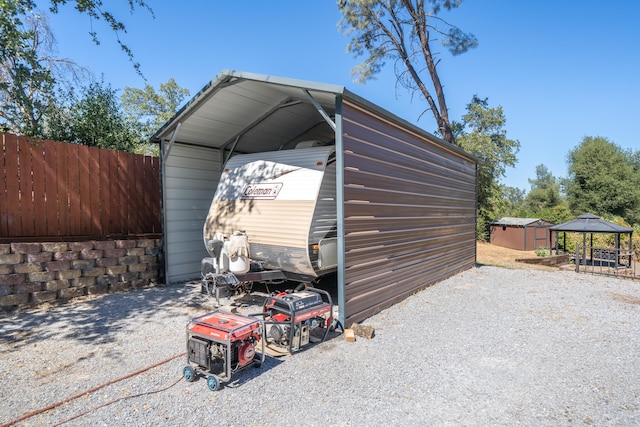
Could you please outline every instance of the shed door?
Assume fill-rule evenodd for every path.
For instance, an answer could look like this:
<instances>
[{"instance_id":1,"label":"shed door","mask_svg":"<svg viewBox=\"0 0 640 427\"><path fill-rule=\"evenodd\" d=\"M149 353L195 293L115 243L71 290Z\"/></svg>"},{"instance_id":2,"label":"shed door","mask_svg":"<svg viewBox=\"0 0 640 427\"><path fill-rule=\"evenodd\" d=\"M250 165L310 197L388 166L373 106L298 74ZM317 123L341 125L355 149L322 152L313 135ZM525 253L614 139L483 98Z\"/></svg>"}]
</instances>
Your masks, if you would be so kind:
<instances>
[{"instance_id":1,"label":"shed door","mask_svg":"<svg viewBox=\"0 0 640 427\"><path fill-rule=\"evenodd\" d=\"M475 262L476 165L472 159L412 132L400 125L346 100L343 104L344 192L344 227L345 243L344 264L345 320L346 324L362 320L403 299L418 290L473 266Z\"/></svg>"}]
</instances>

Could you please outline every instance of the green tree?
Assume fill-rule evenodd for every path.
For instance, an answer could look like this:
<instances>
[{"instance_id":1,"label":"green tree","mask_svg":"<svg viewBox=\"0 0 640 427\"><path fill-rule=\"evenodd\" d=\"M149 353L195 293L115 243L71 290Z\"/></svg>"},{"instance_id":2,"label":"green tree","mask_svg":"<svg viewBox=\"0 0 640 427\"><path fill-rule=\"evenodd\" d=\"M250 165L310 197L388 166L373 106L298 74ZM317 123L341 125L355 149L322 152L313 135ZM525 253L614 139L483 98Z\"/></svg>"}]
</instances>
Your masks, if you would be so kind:
<instances>
[{"instance_id":1,"label":"green tree","mask_svg":"<svg viewBox=\"0 0 640 427\"><path fill-rule=\"evenodd\" d=\"M53 103L55 82L52 72L52 62L47 54L51 49L51 33L45 20L35 15L22 16L20 13L22 9L12 2L0 2L0 119L6 130L31 136L39 136L41 132L41 118Z\"/></svg>"},{"instance_id":2,"label":"green tree","mask_svg":"<svg viewBox=\"0 0 640 427\"><path fill-rule=\"evenodd\" d=\"M524 209L529 212L534 216L544 209L554 207L566 203L560 193L560 182L548 169L543 163L536 167L536 178L530 179L531 189L524 199L523 204Z\"/></svg>"},{"instance_id":3,"label":"green tree","mask_svg":"<svg viewBox=\"0 0 640 427\"><path fill-rule=\"evenodd\" d=\"M504 128L506 120L501 106L492 108L488 106L487 98L481 99L474 95L471 102L466 108L467 113L462 116L462 122L455 127L460 130L457 139L458 143L464 150L480 159L478 167L478 215L477 230L478 238L485 238L487 224L494 219L504 209L503 202L503 189L499 183L500 179L504 177L507 167L513 167L517 161L516 156L521 144L516 140L508 139Z\"/></svg>"},{"instance_id":4,"label":"green tree","mask_svg":"<svg viewBox=\"0 0 640 427\"><path fill-rule=\"evenodd\" d=\"M150 138L155 131L172 118L185 98L190 94L189 90L178 85L172 77L165 83L161 84L158 91L147 83L143 89L126 87L121 98L123 108L129 120L138 124L138 130L140 134L141 145L138 149L148 154L157 151L157 144L150 144Z\"/></svg>"},{"instance_id":5,"label":"green tree","mask_svg":"<svg viewBox=\"0 0 640 427\"><path fill-rule=\"evenodd\" d=\"M382 68L387 60L394 60L394 69L398 84L424 97L436 121L439 134L448 142L455 144L455 136L451 128L443 87L437 68L438 60L433 48L433 41L439 39L452 55L459 55L477 46L477 39L472 34L466 33L437 16L442 10L449 11L459 6L463 0L429 0L426 5L424 0L339 0L338 3L342 16L339 26L343 34L352 37L346 49L356 57L365 56L364 61L353 69L352 73L359 82L364 82L374 77ZM425 68L428 72L429 84L422 74Z\"/></svg>"},{"instance_id":6,"label":"green tree","mask_svg":"<svg viewBox=\"0 0 640 427\"><path fill-rule=\"evenodd\" d=\"M503 185L501 185L499 191L502 195L504 202L505 206L503 210L499 212L495 217L516 217L521 216L522 205L526 194L525 191L520 188Z\"/></svg>"},{"instance_id":7,"label":"green tree","mask_svg":"<svg viewBox=\"0 0 640 427\"><path fill-rule=\"evenodd\" d=\"M134 152L139 142L139 136L135 131L135 125L126 118L121 105L116 91L102 81L92 83L82 89L81 97L77 97L70 93L60 118L60 127L55 128L56 139L91 146Z\"/></svg>"},{"instance_id":8,"label":"green tree","mask_svg":"<svg viewBox=\"0 0 640 427\"><path fill-rule=\"evenodd\" d=\"M562 203L551 207L547 207L543 208L538 211L531 214L525 215L527 216L540 218L555 224L560 224L571 220L575 218L569 209L568 205L566 203Z\"/></svg>"},{"instance_id":9,"label":"green tree","mask_svg":"<svg viewBox=\"0 0 640 427\"><path fill-rule=\"evenodd\" d=\"M640 216L638 212L640 207L640 175L638 165L638 154L623 149L606 138L602 137L585 137L577 147L569 152L567 159L569 175L566 181L566 192L570 209L576 215L587 212L591 212L600 216L607 215L619 216L631 224L640 222Z\"/></svg>"}]
</instances>

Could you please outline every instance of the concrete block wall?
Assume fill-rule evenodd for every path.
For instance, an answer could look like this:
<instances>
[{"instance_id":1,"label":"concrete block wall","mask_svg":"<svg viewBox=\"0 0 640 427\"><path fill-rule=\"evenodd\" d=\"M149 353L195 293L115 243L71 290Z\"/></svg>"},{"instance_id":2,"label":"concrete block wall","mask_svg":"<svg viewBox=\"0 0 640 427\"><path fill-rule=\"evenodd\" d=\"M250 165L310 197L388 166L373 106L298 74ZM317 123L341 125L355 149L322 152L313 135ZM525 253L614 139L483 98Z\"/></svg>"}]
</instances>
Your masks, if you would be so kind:
<instances>
[{"instance_id":1,"label":"concrete block wall","mask_svg":"<svg viewBox=\"0 0 640 427\"><path fill-rule=\"evenodd\" d=\"M162 273L161 259L162 243L161 239L142 239L138 240L117 240L43 243L22 243L0 244L0 310L9 310L22 305L36 305L57 300L64 300L81 296L118 292L156 284Z\"/></svg>"}]
</instances>

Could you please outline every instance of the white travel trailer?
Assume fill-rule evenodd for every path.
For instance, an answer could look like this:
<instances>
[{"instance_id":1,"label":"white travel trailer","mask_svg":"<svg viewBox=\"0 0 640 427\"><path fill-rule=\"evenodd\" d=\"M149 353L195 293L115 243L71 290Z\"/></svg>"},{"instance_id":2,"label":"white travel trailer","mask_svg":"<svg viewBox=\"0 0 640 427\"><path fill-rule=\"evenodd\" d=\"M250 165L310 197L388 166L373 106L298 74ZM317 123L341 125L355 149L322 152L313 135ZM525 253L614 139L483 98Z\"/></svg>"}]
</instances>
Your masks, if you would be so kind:
<instances>
[{"instance_id":1,"label":"white travel trailer","mask_svg":"<svg viewBox=\"0 0 640 427\"><path fill-rule=\"evenodd\" d=\"M225 166L210 207L203 230L204 243L212 258L203 259L202 268L203 279L215 288L235 283L286 279L307 282L333 271L337 268L336 189L335 146L320 146L320 141L305 141L297 145L295 149L238 155L231 158Z\"/></svg>"}]
</instances>

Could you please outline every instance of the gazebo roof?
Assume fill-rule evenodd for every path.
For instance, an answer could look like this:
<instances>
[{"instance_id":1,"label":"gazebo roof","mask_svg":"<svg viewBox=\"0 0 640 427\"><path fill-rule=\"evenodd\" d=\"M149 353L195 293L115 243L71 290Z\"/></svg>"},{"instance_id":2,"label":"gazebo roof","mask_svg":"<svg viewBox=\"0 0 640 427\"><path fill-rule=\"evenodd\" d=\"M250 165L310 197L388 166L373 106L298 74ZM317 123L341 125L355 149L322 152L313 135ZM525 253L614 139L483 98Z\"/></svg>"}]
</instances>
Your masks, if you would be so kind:
<instances>
[{"instance_id":1,"label":"gazebo roof","mask_svg":"<svg viewBox=\"0 0 640 427\"><path fill-rule=\"evenodd\" d=\"M557 225L550 227L550 231L578 232L585 233L589 232L594 233L609 233L613 234L632 233L634 229L621 226L617 224L606 221L595 215L590 213L586 213L573 220Z\"/></svg>"}]
</instances>

